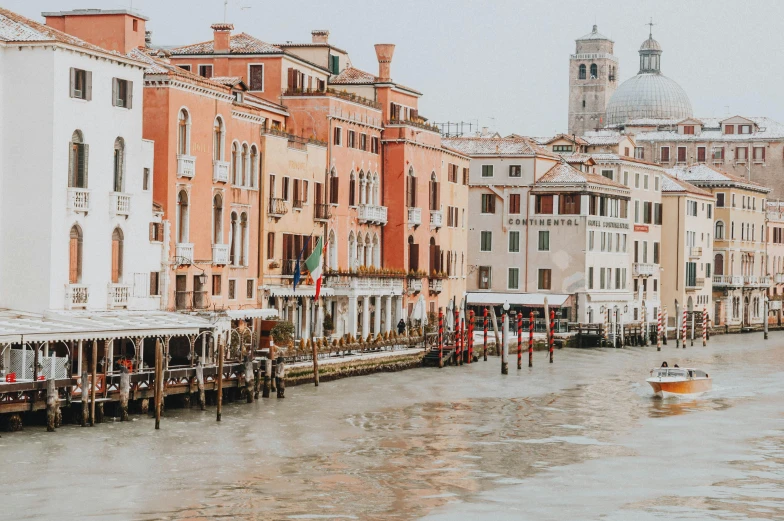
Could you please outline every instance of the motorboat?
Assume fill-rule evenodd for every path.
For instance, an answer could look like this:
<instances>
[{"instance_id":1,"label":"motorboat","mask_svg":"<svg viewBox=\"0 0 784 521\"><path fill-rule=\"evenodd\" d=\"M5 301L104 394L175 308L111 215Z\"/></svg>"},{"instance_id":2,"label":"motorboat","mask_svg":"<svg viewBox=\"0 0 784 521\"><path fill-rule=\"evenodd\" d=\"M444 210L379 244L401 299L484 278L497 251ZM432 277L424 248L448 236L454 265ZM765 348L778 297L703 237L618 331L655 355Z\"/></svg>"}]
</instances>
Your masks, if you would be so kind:
<instances>
[{"instance_id":1,"label":"motorboat","mask_svg":"<svg viewBox=\"0 0 784 521\"><path fill-rule=\"evenodd\" d=\"M646 380L651 386L656 394L664 395L669 394L696 394L708 391L712 388L712 380L706 372L698 369L690 368L679 368L662 367L651 370L651 377Z\"/></svg>"}]
</instances>

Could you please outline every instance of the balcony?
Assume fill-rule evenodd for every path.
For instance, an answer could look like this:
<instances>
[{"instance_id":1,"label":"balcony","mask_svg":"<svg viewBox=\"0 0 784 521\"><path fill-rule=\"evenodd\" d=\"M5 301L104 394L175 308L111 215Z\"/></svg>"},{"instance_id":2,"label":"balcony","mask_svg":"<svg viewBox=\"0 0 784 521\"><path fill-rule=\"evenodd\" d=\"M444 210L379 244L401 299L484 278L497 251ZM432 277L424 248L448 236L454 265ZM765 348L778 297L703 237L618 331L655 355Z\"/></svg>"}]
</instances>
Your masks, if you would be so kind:
<instances>
[{"instance_id":1,"label":"balcony","mask_svg":"<svg viewBox=\"0 0 784 521\"><path fill-rule=\"evenodd\" d=\"M384 225L387 223L387 208L383 206L365 204L361 204L358 209L358 219L360 223L366 223Z\"/></svg>"},{"instance_id":2,"label":"balcony","mask_svg":"<svg viewBox=\"0 0 784 521\"><path fill-rule=\"evenodd\" d=\"M89 298L89 286L78 284L66 284L65 291L65 310L80 309L85 309L87 306Z\"/></svg>"},{"instance_id":3,"label":"balcony","mask_svg":"<svg viewBox=\"0 0 784 521\"><path fill-rule=\"evenodd\" d=\"M423 287L422 280L418 278L408 278L407 283L407 288L409 293L412 294L420 293Z\"/></svg>"},{"instance_id":4,"label":"balcony","mask_svg":"<svg viewBox=\"0 0 784 521\"><path fill-rule=\"evenodd\" d=\"M777 284L783 284L784 282L784 273L778 273L774 275L774 282Z\"/></svg>"},{"instance_id":5,"label":"balcony","mask_svg":"<svg viewBox=\"0 0 784 521\"><path fill-rule=\"evenodd\" d=\"M129 217L130 214L131 196L128 194L117 192L113 192L110 194L111 200L111 209L114 215Z\"/></svg>"},{"instance_id":6,"label":"balcony","mask_svg":"<svg viewBox=\"0 0 784 521\"><path fill-rule=\"evenodd\" d=\"M131 286L126 284L116 284L110 283L108 286L108 307L111 309L116 309L127 308L130 295L131 295Z\"/></svg>"},{"instance_id":7,"label":"balcony","mask_svg":"<svg viewBox=\"0 0 784 521\"><path fill-rule=\"evenodd\" d=\"M649 277L654 275L658 269L657 264L643 263L639 263L635 262L633 265L633 276L638 277Z\"/></svg>"},{"instance_id":8,"label":"balcony","mask_svg":"<svg viewBox=\"0 0 784 521\"><path fill-rule=\"evenodd\" d=\"M421 225L421 208L415 207L408 207L408 222L409 226L413 226L415 227Z\"/></svg>"},{"instance_id":9,"label":"balcony","mask_svg":"<svg viewBox=\"0 0 784 521\"><path fill-rule=\"evenodd\" d=\"M690 280L687 277L686 284L686 290L693 290L700 289L704 288L705 284L705 278L697 278Z\"/></svg>"},{"instance_id":10,"label":"balcony","mask_svg":"<svg viewBox=\"0 0 784 521\"><path fill-rule=\"evenodd\" d=\"M176 293L175 302L176 310L183 310L204 309L208 308L207 291L177 291Z\"/></svg>"},{"instance_id":11,"label":"balcony","mask_svg":"<svg viewBox=\"0 0 784 521\"><path fill-rule=\"evenodd\" d=\"M269 200L268 215L275 218L279 218L288 213L288 208L286 199L271 197Z\"/></svg>"},{"instance_id":12,"label":"balcony","mask_svg":"<svg viewBox=\"0 0 784 521\"><path fill-rule=\"evenodd\" d=\"M689 257L692 258L700 258L702 255L702 247L691 247L689 251Z\"/></svg>"},{"instance_id":13,"label":"balcony","mask_svg":"<svg viewBox=\"0 0 784 521\"><path fill-rule=\"evenodd\" d=\"M283 259L281 262L281 275L286 276L293 276L295 272L297 260L295 259Z\"/></svg>"},{"instance_id":14,"label":"balcony","mask_svg":"<svg viewBox=\"0 0 784 521\"><path fill-rule=\"evenodd\" d=\"M713 275L713 286L718 287L739 287L743 286L744 282L744 277L740 276L722 275Z\"/></svg>"},{"instance_id":15,"label":"balcony","mask_svg":"<svg viewBox=\"0 0 784 521\"><path fill-rule=\"evenodd\" d=\"M439 278L429 278L429 289L430 293L435 293L437 294L443 292L443 279Z\"/></svg>"},{"instance_id":16,"label":"balcony","mask_svg":"<svg viewBox=\"0 0 784 521\"><path fill-rule=\"evenodd\" d=\"M177 154L177 176L182 177L193 178L195 175L195 168L196 158L193 156L181 154Z\"/></svg>"},{"instance_id":17,"label":"balcony","mask_svg":"<svg viewBox=\"0 0 784 521\"><path fill-rule=\"evenodd\" d=\"M769 287L771 283L771 277L767 276L743 276L743 282L744 286L761 287Z\"/></svg>"},{"instance_id":18,"label":"balcony","mask_svg":"<svg viewBox=\"0 0 784 521\"><path fill-rule=\"evenodd\" d=\"M194 255L194 245L191 243L176 243L175 255L177 259L175 263L181 265L186 264L192 264Z\"/></svg>"},{"instance_id":19,"label":"balcony","mask_svg":"<svg viewBox=\"0 0 784 521\"><path fill-rule=\"evenodd\" d=\"M345 274L334 273L325 275L324 286L339 290L361 290L382 291L388 294L401 294L403 291L403 284L402 275L397 277L374 275L362 275L357 273Z\"/></svg>"},{"instance_id":20,"label":"balcony","mask_svg":"<svg viewBox=\"0 0 784 521\"><path fill-rule=\"evenodd\" d=\"M431 229L437 229L443 226L443 214L441 210L430 210L430 225Z\"/></svg>"},{"instance_id":21,"label":"balcony","mask_svg":"<svg viewBox=\"0 0 784 521\"><path fill-rule=\"evenodd\" d=\"M67 196L67 208L72 211L76 212L87 213L90 209L90 192L88 189L68 187Z\"/></svg>"},{"instance_id":22,"label":"balcony","mask_svg":"<svg viewBox=\"0 0 784 521\"><path fill-rule=\"evenodd\" d=\"M230 163L225 161L213 160L213 182L216 183L220 182L225 183L229 183L229 177Z\"/></svg>"},{"instance_id":23,"label":"balcony","mask_svg":"<svg viewBox=\"0 0 784 521\"><path fill-rule=\"evenodd\" d=\"M331 217L331 205L327 204L314 204L314 220L318 222L324 222L328 221Z\"/></svg>"},{"instance_id":24,"label":"balcony","mask_svg":"<svg viewBox=\"0 0 784 521\"><path fill-rule=\"evenodd\" d=\"M221 266L229 264L229 245L225 244L212 244L212 264L217 266Z\"/></svg>"}]
</instances>

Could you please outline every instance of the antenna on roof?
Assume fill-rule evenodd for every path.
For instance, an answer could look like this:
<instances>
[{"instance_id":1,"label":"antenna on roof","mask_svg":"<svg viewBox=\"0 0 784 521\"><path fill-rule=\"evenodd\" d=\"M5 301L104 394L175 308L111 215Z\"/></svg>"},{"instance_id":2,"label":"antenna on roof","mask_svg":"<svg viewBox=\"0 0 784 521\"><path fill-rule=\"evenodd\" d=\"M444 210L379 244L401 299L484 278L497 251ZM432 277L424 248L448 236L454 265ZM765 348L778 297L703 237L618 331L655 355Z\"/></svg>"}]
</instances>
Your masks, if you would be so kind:
<instances>
[{"instance_id":1,"label":"antenna on roof","mask_svg":"<svg viewBox=\"0 0 784 521\"><path fill-rule=\"evenodd\" d=\"M649 25L649 38L652 38L652 27L655 25L652 20L652 16L647 24L644 25Z\"/></svg>"},{"instance_id":2,"label":"antenna on roof","mask_svg":"<svg viewBox=\"0 0 784 521\"><path fill-rule=\"evenodd\" d=\"M223 22L226 23L227 19L228 0L224 0L224 11Z\"/></svg>"}]
</instances>

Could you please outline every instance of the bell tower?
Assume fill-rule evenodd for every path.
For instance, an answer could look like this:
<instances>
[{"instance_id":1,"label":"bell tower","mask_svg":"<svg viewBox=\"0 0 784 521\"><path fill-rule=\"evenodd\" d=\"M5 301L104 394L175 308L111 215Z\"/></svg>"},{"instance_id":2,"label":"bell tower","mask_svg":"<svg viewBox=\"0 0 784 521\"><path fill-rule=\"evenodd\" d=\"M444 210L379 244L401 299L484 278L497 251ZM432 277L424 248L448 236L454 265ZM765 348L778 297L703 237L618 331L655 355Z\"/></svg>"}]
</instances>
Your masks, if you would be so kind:
<instances>
[{"instance_id":1,"label":"bell tower","mask_svg":"<svg viewBox=\"0 0 784 521\"><path fill-rule=\"evenodd\" d=\"M606 123L606 107L617 87L619 70L617 57L613 53L614 42L599 32L595 24L591 32L576 40L576 52L570 56L569 71L569 99L568 128L570 134L582 135L587 131L604 127Z\"/></svg>"}]
</instances>

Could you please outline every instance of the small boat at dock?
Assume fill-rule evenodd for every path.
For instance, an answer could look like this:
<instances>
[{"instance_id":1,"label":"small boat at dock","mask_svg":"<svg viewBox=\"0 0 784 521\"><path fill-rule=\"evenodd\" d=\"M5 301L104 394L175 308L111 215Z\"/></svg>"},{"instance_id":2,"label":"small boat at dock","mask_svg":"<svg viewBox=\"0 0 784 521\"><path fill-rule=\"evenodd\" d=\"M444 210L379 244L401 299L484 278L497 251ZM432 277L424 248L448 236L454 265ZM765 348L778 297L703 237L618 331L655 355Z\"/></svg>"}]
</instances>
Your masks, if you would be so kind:
<instances>
[{"instance_id":1,"label":"small boat at dock","mask_svg":"<svg viewBox=\"0 0 784 521\"><path fill-rule=\"evenodd\" d=\"M656 394L676 394L680 395L687 394L696 394L708 391L712 388L712 380L706 372L698 369L690 368L677 368L662 367L651 370L651 377L646 380L651 386Z\"/></svg>"}]
</instances>

